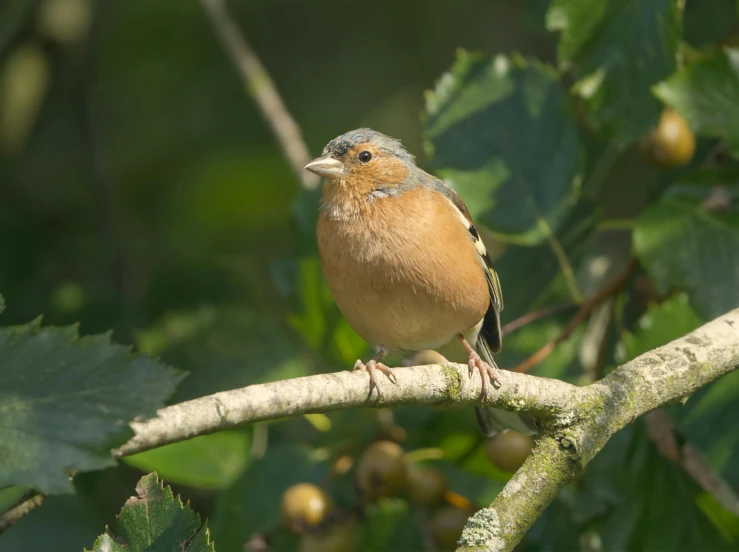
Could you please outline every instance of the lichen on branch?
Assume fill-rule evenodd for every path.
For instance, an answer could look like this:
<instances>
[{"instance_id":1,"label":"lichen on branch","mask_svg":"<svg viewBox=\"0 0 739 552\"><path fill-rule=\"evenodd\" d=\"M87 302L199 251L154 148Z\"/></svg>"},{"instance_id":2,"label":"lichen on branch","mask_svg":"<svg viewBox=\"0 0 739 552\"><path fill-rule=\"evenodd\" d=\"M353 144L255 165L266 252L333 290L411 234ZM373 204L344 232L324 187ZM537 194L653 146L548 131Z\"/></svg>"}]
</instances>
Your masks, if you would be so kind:
<instances>
[{"instance_id":1,"label":"lichen on branch","mask_svg":"<svg viewBox=\"0 0 739 552\"><path fill-rule=\"evenodd\" d=\"M648 352L617 368L601 380L585 387L578 387L561 381L505 371L499 373L500 387L488 397L486 405L511 411L527 413L539 419L542 429L530 456L490 506L481 510L470 519L461 539L458 551L511 551L561 489L571 481L603 447L613 434L646 413L669 403L686 398L702 387L737 368L739 364L739 312L738 308L664 346ZM366 373L345 371L262 384L219 393L166 407L150 420L130 423L135 437L111 453L118 458L201 435L255 422L305 414L365 407L388 407L406 405L481 405L481 383L479 377L469 378L467 365L447 364L394 369L398 384L383 381L383 398L368 394L369 387Z\"/></svg>"}]
</instances>

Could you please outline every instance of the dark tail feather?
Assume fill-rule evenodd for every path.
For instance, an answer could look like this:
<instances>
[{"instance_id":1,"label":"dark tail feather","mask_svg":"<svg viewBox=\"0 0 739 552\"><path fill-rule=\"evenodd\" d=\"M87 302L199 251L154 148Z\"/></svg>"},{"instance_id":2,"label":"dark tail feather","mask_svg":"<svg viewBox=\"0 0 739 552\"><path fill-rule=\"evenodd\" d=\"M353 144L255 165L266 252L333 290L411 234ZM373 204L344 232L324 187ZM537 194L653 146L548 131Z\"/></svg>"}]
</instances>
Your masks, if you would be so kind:
<instances>
[{"instance_id":1,"label":"dark tail feather","mask_svg":"<svg viewBox=\"0 0 739 552\"><path fill-rule=\"evenodd\" d=\"M479 426L483 434L487 437L492 437L509 429L527 435L535 435L538 431L535 420L527 415L515 413L503 410L484 407L475 407L476 418ZM497 367L489 347L484 337L480 335L477 341L477 350L484 360L494 367Z\"/></svg>"}]
</instances>

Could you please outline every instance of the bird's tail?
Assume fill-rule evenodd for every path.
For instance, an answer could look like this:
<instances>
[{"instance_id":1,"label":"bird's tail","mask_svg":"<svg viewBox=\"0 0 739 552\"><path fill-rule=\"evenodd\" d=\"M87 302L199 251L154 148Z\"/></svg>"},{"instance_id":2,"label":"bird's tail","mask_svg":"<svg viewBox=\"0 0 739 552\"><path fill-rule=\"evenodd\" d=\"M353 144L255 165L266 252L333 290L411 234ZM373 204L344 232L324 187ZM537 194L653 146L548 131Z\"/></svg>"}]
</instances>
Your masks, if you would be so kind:
<instances>
[{"instance_id":1,"label":"bird's tail","mask_svg":"<svg viewBox=\"0 0 739 552\"><path fill-rule=\"evenodd\" d=\"M510 412L503 410L484 407L475 407L476 418L479 426L483 434L487 437L491 437L510 429L526 435L535 435L538 431L535 420L527 415ZM478 352L488 364L497 368L495 361L487 343L481 335L477 340L477 348Z\"/></svg>"}]
</instances>

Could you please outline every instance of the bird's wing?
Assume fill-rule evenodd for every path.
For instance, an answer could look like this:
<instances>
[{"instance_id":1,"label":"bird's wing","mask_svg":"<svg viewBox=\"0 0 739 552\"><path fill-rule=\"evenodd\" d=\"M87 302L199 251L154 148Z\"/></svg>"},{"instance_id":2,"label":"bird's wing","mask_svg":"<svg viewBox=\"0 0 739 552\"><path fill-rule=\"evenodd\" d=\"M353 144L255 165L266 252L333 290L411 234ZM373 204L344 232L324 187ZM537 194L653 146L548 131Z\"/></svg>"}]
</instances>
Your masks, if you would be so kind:
<instances>
[{"instance_id":1,"label":"bird's wing","mask_svg":"<svg viewBox=\"0 0 739 552\"><path fill-rule=\"evenodd\" d=\"M437 180L430 183L431 187L443 194L452 202L467 223L469 232L485 272L491 302L490 307L485 315L480 335L484 340L492 353L498 353L502 346L502 336L499 313L503 310L504 306L502 291L498 275L494 268L485 246L478 232L475 227L469 211L459 195L455 190L441 180Z\"/></svg>"},{"instance_id":2,"label":"bird's wing","mask_svg":"<svg viewBox=\"0 0 739 552\"><path fill-rule=\"evenodd\" d=\"M432 184L432 187L444 195L454 204L468 224L468 230L476 250L486 270L486 274L492 305L497 312L503 311L504 305L502 291L498 275L494 268L485 246L475 226L468 209L457 192L443 181L438 180Z\"/></svg>"}]
</instances>

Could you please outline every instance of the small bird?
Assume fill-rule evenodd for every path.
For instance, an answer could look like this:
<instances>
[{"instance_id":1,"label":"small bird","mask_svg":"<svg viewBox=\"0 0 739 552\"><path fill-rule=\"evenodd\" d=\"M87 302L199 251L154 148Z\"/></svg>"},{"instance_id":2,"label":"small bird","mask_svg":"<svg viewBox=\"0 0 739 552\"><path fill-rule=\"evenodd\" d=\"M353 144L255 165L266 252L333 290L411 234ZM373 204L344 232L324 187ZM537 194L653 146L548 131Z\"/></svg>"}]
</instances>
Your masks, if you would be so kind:
<instances>
[{"instance_id":1,"label":"small bird","mask_svg":"<svg viewBox=\"0 0 739 552\"><path fill-rule=\"evenodd\" d=\"M502 344L500 313L504 307L500 282L466 206L452 187L418 167L413 156L396 140L372 129L361 128L342 135L329 142L321 156L306 165L306 169L325 178L317 227L317 239L322 268L329 288L339 309L352 328L375 349L376 355L366 363L359 359L353 368L367 370L370 378L370 395L374 389L382 395L376 379L376 370L383 373L393 382L397 381L391 370L380 362L388 353L412 354L424 350L438 350L458 340L465 349L471 378L476 369L481 375L483 397L487 397L489 386L498 384L492 354L500 351ZM536 423L530 418L498 409L476 408L476 417L483 433L489 436L511 429L527 434L536 433Z\"/></svg>"}]
</instances>

